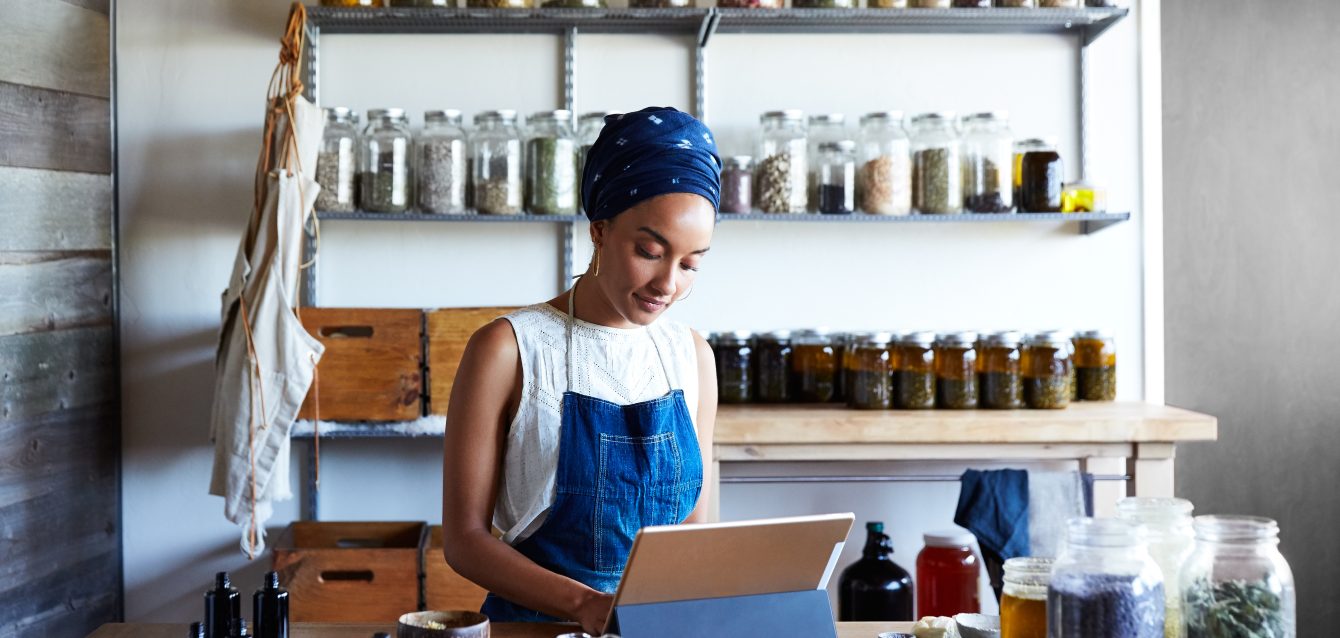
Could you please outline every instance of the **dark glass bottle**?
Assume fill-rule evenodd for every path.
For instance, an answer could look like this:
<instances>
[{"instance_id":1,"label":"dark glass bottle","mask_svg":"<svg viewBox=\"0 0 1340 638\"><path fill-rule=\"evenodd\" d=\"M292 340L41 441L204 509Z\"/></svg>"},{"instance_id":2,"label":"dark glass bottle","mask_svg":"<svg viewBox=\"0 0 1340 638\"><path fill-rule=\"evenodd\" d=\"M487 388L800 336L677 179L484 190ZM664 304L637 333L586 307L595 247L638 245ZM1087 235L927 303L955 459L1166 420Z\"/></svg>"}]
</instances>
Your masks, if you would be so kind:
<instances>
[{"instance_id":1,"label":"dark glass bottle","mask_svg":"<svg viewBox=\"0 0 1340 638\"><path fill-rule=\"evenodd\" d=\"M1020 212L1060 212L1064 172L1061 156L1054 146L1028 151L1022 156L1021 163L1022 174Z\"/></svg>"},{"instance_id":2,"label":"dark glass bottle","mask_svg":"<svg viewBox=\"0 0 1340 638\"><path fill-rule=\"evenodd\" d=\"M839 587L839 620L843 622L864 621L913 621L913 605L914 597L913 584L909 573L889 559L893 551L890 537L883 533L883 522L867 522L866 527L868 535L861 559L846 568L841 575Z\"/></svg>"},{"instance_id":3,"label":"dark glass bottle","mask_svg":"<svg viewBox=\"0 0 1340 638\"><path fill-rule=\"evenodd\" d=\"M188 632L188 638L206 638L206 634L205 625L200 622L195 622L190 625Z\"/></svg>"},{"instance_id":4,"label":"dark glass bottle","mask_svg":"<svg viewBox=\"0 0 1340 638\"><path fill-rule=\"evenodd\" d=\"M205 593L205 616L204 621L206 634L206 638L228 638L232 634L231 630L234 620L241 617L241 601L240 592L231 586L228 572L218 572L216 576L215 587Z\"/></svg>"},{"instance_id":5,"label":"dark glass bottle","mask_svg":"<svg viewBox=\"0 0 1340 638\"><path fill-rule=\"evenodd\" d=\"M289 638L289 592L280 587L278 573L271 571L266 574L264 586L255 592L253 598L253 633L256 638Z\"/></svg>"},{"instance_id":6,"label":"dark glass bottle","mask_svg":"<svg viewBox=\"0 0 1340 638\"><path fill-rule=\"evenodd\" d=\"M253 638L253 635L250 630L250 627L244 618L236 618L234 621L230 638Z\"/></svg>"}]
</instances>

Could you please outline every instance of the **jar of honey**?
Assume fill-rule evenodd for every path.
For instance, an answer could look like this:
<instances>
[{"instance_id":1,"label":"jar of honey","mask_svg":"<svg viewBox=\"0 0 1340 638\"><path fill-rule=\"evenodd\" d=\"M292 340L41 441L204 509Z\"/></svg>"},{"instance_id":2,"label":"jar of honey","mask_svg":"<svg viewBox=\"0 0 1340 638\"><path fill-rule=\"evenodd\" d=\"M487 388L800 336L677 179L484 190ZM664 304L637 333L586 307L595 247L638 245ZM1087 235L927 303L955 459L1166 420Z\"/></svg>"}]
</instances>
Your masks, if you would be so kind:
<instances>
[{"instance_id":1,"label":"jar of honey","mask_svg":"<svg viewBox=\"0 0 1340 638\"><path fill-rule=\"evenodd\" d=\"M752 333L747 331L734 331L716 334L713 343L717 371L719 402L731 404L748 403L754 400L754 387L753 369L754 353L752 343Z\"/></svg>"},{"instance_id":2,"label":"jar of honey","mask_svg":"<svg viewBox=\"0 0 1340 638\"><path fill-rule=\"evenodd\" d=\"M943 409L973 409L977 407L979 395L977 381L977 354L976 347L977 333L965 331L938 334L934 347L934 361L936 381L936 407Z\"/></svg>"},{"instance_id":3,"label":"jar of honey","mask_svg":"<svg viewBox=\"0 0 1340 638\"><path fill-rule=\"evenodd\" d=\"M764 333L755 340L755 397L757 401L767 403L785 403L793 400L792 368L793 351L791 332L783 330Z\"/></svg>"},{"instance_id":4,"label":"jar of honey","mask_svg":"<svg viewBox=\"0 0 1340 638\"><path fill-rule=\"evenodd\" d=\"M847 406L857 409L888 409L892 407L893 393L893 352L892 347L893 335L887 332L850 334L848 350L844 359Z\"/></svg>"},{"instance_id":5,"label":"jar of honey","mask_svg":"<svg viewBox=\"0 0 1340 638\"><path fill-rule=\"evenodd\" d=\"M960 613L980 613L979 587L980 561L971 549L976 537L964 530L924 534L925 546L917 557L916 570L917 616L953 616Z\"/></svg>"},{"instance_id":6,"label":"jar of honey","mask_svg":"<svg viewBox=\"0 0 1340 638\"><path fill-rule=\"evenodd\" d=\"M1034 409L1059 409L1067 407L1073 393L1073 367L1071 354L1072 346L1070 333L1063 331L1047 331L1030 336L1022 354L1022 368L1025 404Z\"/></svg>"},{"instance_id":7,"label":"jar of honey","mask_svg":"<svg viewBox=\"0 0 1340 638\"><path fill-rule=\"evenodd\" d=\"M1053 560L1046 558L1017 557L1006 560L1004 564L1003 589L1000 604L1001 638L1047 638L1047 597Z\"/></svg>"},{"instance_id":8,"label":"jar of honey","mask_svg":"<svg viewBox=\"0 0 1340 638\"><path fill-rule=\"evenodd\" d=\"M1088 330L1079 333L1074 340L1075 349L1074 364L1076 379L1076 398L1085 401L1114 401L1116 397L1116 351L1115 340L1111 333L1101 330Z\"/></svg>"},{"instance_id":9,"label":"jar of honey","mask_svg":"<svg viewBox=\"0 0 1340 638\"><path fill-rule=\"evenodd\" d=\"M1002 331L984 335L979 343L977 360L979 405L986 409L1018 409L1024 406L1022 378L1020 365L1022 336L1020 332Z\"/></svg>"},{"instance_id":10,"label":"jar of honey","mask_svg":"<svg viewBox=\"0 0 1340 638\"><path fill-rule=\"evenodd\" d=\"M934 359L935 333L920 331L905 334L899 339L895 354L895 370L894 407L901 409L931 409L935 407L936 389Z\"/></svg>"},{"instance_id":11,"label":"jar of honey","mask_svg":"<svg viewBox=\"0 0 1340 638\"><path fill-rule=\"evenodd\" d=\"M794 333L792 337L792 357L793 377L796 381L795 400L804 403L826 403L831 401L836 389L838 359L832 337L827 331L817 330L805 330Z\"/></svg>"}]
</instances>

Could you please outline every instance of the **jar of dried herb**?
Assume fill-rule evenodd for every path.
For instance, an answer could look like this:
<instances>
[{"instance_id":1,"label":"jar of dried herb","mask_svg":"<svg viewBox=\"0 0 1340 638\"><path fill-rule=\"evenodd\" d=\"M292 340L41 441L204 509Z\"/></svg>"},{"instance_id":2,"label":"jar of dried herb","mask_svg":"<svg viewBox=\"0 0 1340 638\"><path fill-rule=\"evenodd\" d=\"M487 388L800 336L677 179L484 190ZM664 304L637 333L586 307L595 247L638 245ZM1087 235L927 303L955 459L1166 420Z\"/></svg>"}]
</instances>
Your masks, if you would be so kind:
<instances>
[{"instance_id":1,"label":"jar of dried herb","mask_svg":"<svg viewBox=\"0 0 1340 638\"><path fill-rule=\"evenodd\" d=\"M1294 579L1288 563L1279 551L1279 526L1273 519L1246 516L1199 516L1194 519L1196 547L1181 570L1180 579L1184 624L1188 638L1226 638L1244 636L1268 636L1280 638L1296 638L1296 593Z\"/></svg>"},{"instance_id":2,"label":"jar of dried herb","mask_svg":"<svg viewBox=\"0 0 1340 638\"><path fill-rule=\"evenodd\" d=\"M432 214L463 214L466 209L467 155L467 143L460 110L435 110L424 112L425 128L416 140L417 177L417 198L419 210Z\"/></svg>"},{"instance_id":3,"label":"jar of dried herb","mask_svg":"<svg viewBox=\"0 0 1340 638\"><path fill-rule=\"evenodd\" d=\"M1065 173L1063 162L1054 140L1045 139L1040 146L1026 150L1020 160L1020 212L1060 212L1062 208L1062 191Z\"/></svg>"},{"instance_id":4,"label":"jar of dried herb","mask_svg":"<svg viewBox=\"0 0 1340 638\"><path fill-rule=\"evenodd\" d=\"M754 384L753 371L754 365L753 334L747 331L717 333L714 345L718 384L719 398L720 403L736 404L749 403L754 400Z\"/></svg>"},{"instance_id":5,"label":"jar of dried herb","mask_svg":"<svg viewBox=\"0 0 1340 638\"><path fill-rule=\"evenodd\" d=\"M1028 409L1059 409L1067 407L1071 399L1073 371L1071 335L1064 331L1048 331L1030 335L1023 350L1021 368L1023 376L1024 398Z\"/></svg>"},{"instance_id":6,"label":"jar of dried herb","mask_svg":"<svg viewBox=\"0 0 1340 638\"><path fill-rule=\"evenodd\" d=\"M591 148L597 140L601 131L603 130L608 113L604 111L595 111L582 114L578 120L577 133L578 155L577 161L578 173L578 179L577 196L580 208L584 209L581 199L581 185L584 179L585 164Z\"/></svg>"},{"instance_id":7,"label":"jar of dried herb","mask_svg":"<svg viewBox=\"0 0 1340 638\"><path fill-rule=\"evenodd\" d=\"M412 205L413 178L411 156L413 145L413 136L404 110L396 108L369 110L368 118L369 122L360 149L359 202L362 209L371 212L398 213L407 211Z\"/></svg>"},{"instance_id":8,"label":"jar of dried herb","mask_svg":"<svg viewBox=\"0 0 1340 638\"><path fill-rule=\"evenodd\" d=\"M886 215L907 215L911 208L911 168L909 140L902 126L903 113L895 111L870 112L861 118L861 130L858 143L860 168L857 177L858 208L866 213Z\"/></svg>"},{"instance_id":9,"label":"jar of dried herb","mask_svg":"<svg viewBox=\"0 0 1340 638\"><path fill-rule=\"evenodd\" d=\"M963 118L963 204L966 211L977 213L1007 213L1013 211L1013 134L1009 126L1009 115L1002 111L971 114Z\"/></svg>"},{"instance_id":10,"label":"jar of dried herb","mask_svg":"<svg viewBox=\"0 0 1340 638\"><path fill-rule=\"evenodd\" d=\"M894 407L901 409L933 409L936 404L936 381L934 347L936 334L932 332L919 331L904 334L899 339L895 350L894 399Z\"/></svg>"},{"instance_id":11,"label":"jar of dried herb","mask_svg":"<svg viewBox=\"0 0 1340 638\"><path fill-rule=\"evenodd\" d=\"M977 352L976 347L977 333L968 331L940 333L936 338L933 355L936 381L936 407L942 409L976 409L979 401L979 393L977 381Z\"/></svg>"},{"instance_id":12,"label":"jar of dried herb","mask_svg":"<svg viewBox=\"0 0 1340 638\"><path fill-rule=\"evenodd\" d=\"M1179 585L1181 569L1195 548L1195 536L1191 514L1193 510L1193 504L1185 499L1158 497L1128 497L1117 501L1117 516L1140 526L1151 556L1159 566L1164 576L1165 596L1165 617L1164 638L1182 638L1184 634L1181 610L1181 589Z\"/></svg>"},{"instance_id":13,"label":"jar of dried herb","mask_svg":"<svg viewBox=\"0 0 1340 638\"><path fill-rule=\"evenodd\" d=\"M962 206L961 142L955 128L955 115L950 112L921 114L911 120L912 180L912 207L924 214L946 214L961 213Z\"/></svg>"},{"instance_id":14,"label":"jar of dried herb","mask_svg":"<svg viewBox=\"0 0 1340 638\"><path fill-rule=\"evenodd\" d=\"M845 117L842 113L812 114L808 119L807 138L807 151L810 162L807 183L807 211L813 213L820 212L819 176L822 161L820 145L850 139L845 126Z\"/></svg>"},{"instance_id":15,"label":"jar of dried herb","mask_svg":"<svg viewBox=\"0 0 1340 638\"><path fill-rule=\"evenodd\" d=\"M576 135L572 125L572 112L565 110L552 110L533 114L529 120L529 132L525 153L526 209L530 214L553 215L574 215L577 211L577 159L578 155Z\"/></svg>"},{"instance_id":16,"label":"jar of dried herb","mask_svg":"<svg viewBox=\"0 0 1340 638\"><path fill-rule=\"evenodd\" d=\"M894 389L894 367L893 334L886 332L856 333L850 335L848 348L844 358L846 403L850 407L856 409L889 409L893 407Z\"/></svg>"},{"instance_id":17,"label":"jar of dried herb","mask_svg":"<svg viewBox=\"0 0 1340 638\"><path fill-rule=\"evenodd\" d=\"M1074 362L1077 392L1077 399L1085 401L1114 401L1116 397L1117 357L1115 339L1111 333L1103 330L1088 330L1079 333L1075 339L1075 347Z\"/></svg>"},{"instance_id":18,"label":"jar of dried herb","mask_svg":"<svg viewBox=\"0 0 1340 638\"><path fill-rule=\"evenodd\" d=\"M826 215L841 214L851 214L855 211L856 201L856 175L855 142L848 140L828 142L819 145L818 200L818 212Z\"/></svg>"},{"instance_id":19,"label":"jar of dried herb","mask_svg":"<svg viewBox=\"0 0 1340 638\"><path fill-rule=\"evenodd\" d=\"M1013 331L1000 331L984 335L979 342L977 363L979 402L980 407L987 409L1016 409L1024 407L1021 365L1021 333Z\"/></svg>"},{"instance_id":20,"label":"jar of dried herb","mask_svg":"<svg viewBox=\"0 0 1340 638\"><path fill-rule=\"evenodd\" d=\"M773 331L759 335L755 341L755 397L757 401L767 403L785 403L793 400L793 357L792 340L790 331Z\"/></svg>"},{"instance_id":21,"label":"jar of dried herb","mask_svg":"<svg viewBox=\"0 0 1340 638\"><path fill-rule=\"evenodd\" d=\"M486 214L521 214L523 205L522 139L516 120L516 112L511 110L484 111L475 116L475 130L469 141L474 164L473 173L474 205L478 212Z\"/></svg>"},{"instance_id":22,"label":"jar of dried herb","mask_svg":"<svg viewBox=\"0 0 1340 638\"><path fill-rule=\"evenodd\" d=\"M743 214L752 212L752 183L753 177L752 158L747 155L730 157L726 159L721 176L721 199L718 212L725 213Z\"/></svg>"},{"instance_id":23,"label":"jar of dried herb","mask_svg":"<svg viewBox=\"0 0 1340 638\"><path fill-rule=\"evenodd\" d=\"M793 374L796 381L796 401L806 403L826 403L831 401L836 391L838 368L838 357L831 334L822 330L806 330L793 333L792 346L792 358Z\"/></svg>"},{"instance_id":24,"label":"jar of dried herb","mask_svg":"<svg viewBox=\"0 0 1340 638\"><path fill-rule=\"evenodd\" d=\"M807 205L808 156L806 124L803 112L798 110L767 112L760 117L761 133L754 176L755 182L754 193L756 206L764 213L805 213Z\"/></svg>"},{"instance_id":25,"label":"jar of dried herb","mask_svg":"<svg viewBox=\"0 0 1340 638\"><path fill-rule=\"evenodd\" d=\"M335 212L352 212L357 209L358 140L359 136L356 126L357 114L346 107L333 107L326 109L327 121L323 135L322 146L317 159L316 180L321 187L315 203L316 210Z\"/></svg>"},{"instance_id":26,"label":"jar of dried herb","mask_svg":"<svg viewBox=\"0 0 1340 638\"><path fill-rule=\"evenodd\" d=\"M1150 555L1137 525L1115 518L1074 518L1067 523L1065 544L1053 567L1048 587L1047 615L1047 635L1051 638L1157 638L1163 636L1165 623L1165 597L1162 573Z\"/></svg>"}]
</instances>

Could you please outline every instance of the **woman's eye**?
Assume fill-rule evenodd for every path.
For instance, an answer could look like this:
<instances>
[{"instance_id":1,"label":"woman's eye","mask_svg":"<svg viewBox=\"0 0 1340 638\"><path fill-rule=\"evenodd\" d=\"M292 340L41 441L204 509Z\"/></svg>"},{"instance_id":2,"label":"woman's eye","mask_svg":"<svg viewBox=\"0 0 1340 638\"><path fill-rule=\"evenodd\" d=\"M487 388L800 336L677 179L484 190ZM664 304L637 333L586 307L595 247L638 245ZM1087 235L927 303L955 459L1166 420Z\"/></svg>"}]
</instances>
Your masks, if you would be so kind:
<instances>
[{"instance_id":1,"label":"woman's eye","mask_svg":"<svg viewBox=\"0 0 1340 638\"><path fill-rule=\"evenodd\" d=\"M684 270L694 272L698 272L700 267L695 263L681 262L680 267Z\"/></svg>"},{"instance_id":2,"label":"woman's eye","mask_svg":"<svg viewBox=\"0 0 1340 638\"><path fill-rule=\"evenodd\" d=\"M636 253L641 257L648 259L659 259L659 256L653 254L639 246L636 249Z\"/></svg>"}]
</instances>

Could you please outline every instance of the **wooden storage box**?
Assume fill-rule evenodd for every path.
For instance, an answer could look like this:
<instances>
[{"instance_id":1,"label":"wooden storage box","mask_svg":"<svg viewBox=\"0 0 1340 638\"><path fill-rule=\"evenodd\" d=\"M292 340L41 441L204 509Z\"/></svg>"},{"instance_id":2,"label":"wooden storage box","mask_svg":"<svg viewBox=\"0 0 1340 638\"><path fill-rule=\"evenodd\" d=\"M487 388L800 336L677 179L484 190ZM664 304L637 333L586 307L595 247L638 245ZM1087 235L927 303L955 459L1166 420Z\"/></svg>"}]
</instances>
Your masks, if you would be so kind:
<instances>
[{"instance_id":1,"label":"wooden storage box","mask_svg":"<svg viewBox=\"0 0 1340 638\"><path fill-rule=\"evenodd\" d=\"M423 578L422 589L425 610L461 610L476 611L480 609L487 592L482 588L453 571L443 557L443 530L441 526L431 526L425 535L421 556L421 562Z\"/></svg>"},{"instance_id":2,"label":"wooden storage box","mask_svg":"<svg viewBox=\"0 0 1340 638\"><path fill-rule=\"evenodd\" d=\"M317 378L300 411L299 418L314 419L318 416L314 398L320 396L319 415L321 420L370 421L393 421L417 419L422 415L423 311L416 309L375 309L305 308L300 311L304 327L327 347L317 369Z\"/></svg>"},{"instance_id":3,"label":"wooden storage box","mask_svg":"<svg viewBox=\"0 0 1340 638\"><path fill-rule=\"evenodd\" d=\"M394 623L400 615L419 609L419 555L425 528L423 522L293 522L273 550L274 569L279 572L281 581L290 593L290 619L295 622Z\"/></svg>"},{"instance_id":4,"label":"wooden storage box","mask_svg":"<svg viewBox=\"0 0 1340 638\"><path fill-rule=\"evenodd\" d=\"M475 332L495 319L514 311L516 307L481 307L477 308L463 308L441 309L428 311L426 318L428 345L428 357L430 410L431 414L446 415L452 386L465 348L470 338Z\"/></svg>"}]
</instances>

